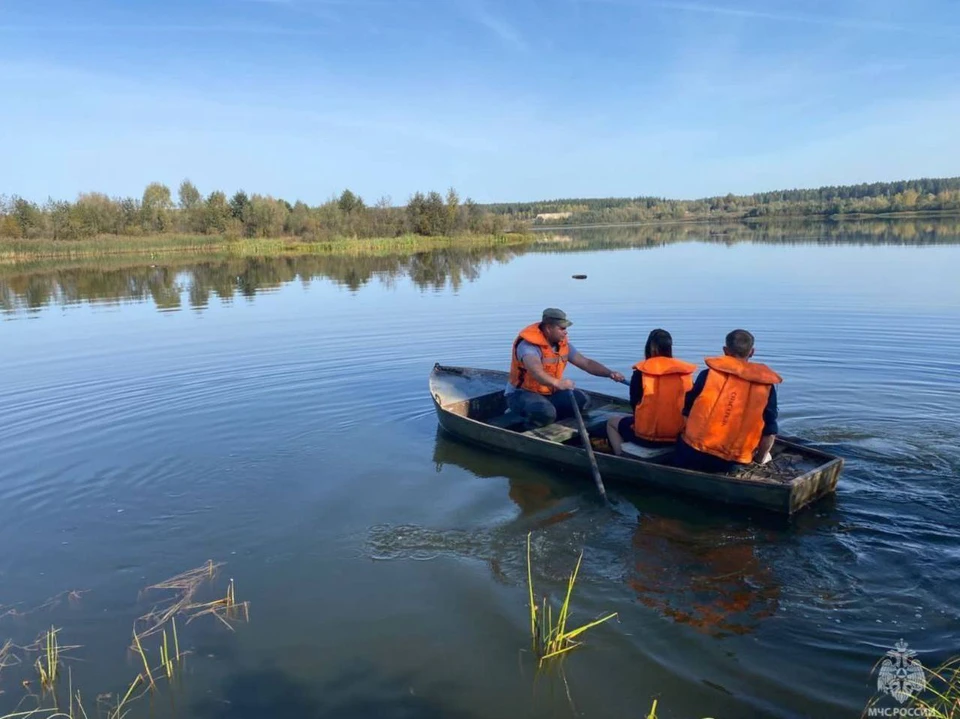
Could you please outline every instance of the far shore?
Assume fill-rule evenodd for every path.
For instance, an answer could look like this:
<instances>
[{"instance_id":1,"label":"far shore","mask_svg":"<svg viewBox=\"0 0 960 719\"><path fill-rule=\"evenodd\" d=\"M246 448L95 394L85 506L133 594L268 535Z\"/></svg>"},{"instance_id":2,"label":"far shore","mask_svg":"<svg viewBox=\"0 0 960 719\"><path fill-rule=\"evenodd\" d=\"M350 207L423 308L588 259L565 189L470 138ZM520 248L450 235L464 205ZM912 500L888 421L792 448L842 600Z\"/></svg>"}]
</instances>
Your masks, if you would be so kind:
<instances>
[{"instance_id":1,"label":"far shore","mask_svg":"<svg viewBox=\"0 0 960 719\"><path fill-rule=\"evenodd\" d=\"M923 210L879 213L855 213L828 215L816 214L776 214L759 216L731 215L712 215L671 219L655 219L633 222L598 223L588 224L534 224L530 226L531 231L536 232L587 229L600 229L608 227L636 227L682 225L727 225L734 224L757 225L761 224L780 225L799 223L826 223L835 224L845 222L870 221L882 222L887 221L933 219L948 219L960 217L960 212L953 210Z\"/></svg>"}]
</instances>

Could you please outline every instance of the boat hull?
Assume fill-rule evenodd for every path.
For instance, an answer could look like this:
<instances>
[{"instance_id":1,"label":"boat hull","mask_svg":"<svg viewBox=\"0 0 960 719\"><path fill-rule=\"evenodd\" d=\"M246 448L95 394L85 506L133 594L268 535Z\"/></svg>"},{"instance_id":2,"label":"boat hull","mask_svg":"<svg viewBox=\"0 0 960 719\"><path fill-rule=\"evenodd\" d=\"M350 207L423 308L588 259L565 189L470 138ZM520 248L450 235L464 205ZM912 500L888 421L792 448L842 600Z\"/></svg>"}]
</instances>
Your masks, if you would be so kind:
<instances>
[{"instance_id":1,"label":"boat hull","mask_svg":"<svg viewBox=\"0 0 960 719\"><path fill-rule=\"evenodd\" d=\"M759 508L783 514L792 514L822 497L835 491L843 465L842 459L803 445L778 438L778 445L809 458L816 467L786 482L771 482L693 471L633 458L601 453L595 454L604 482L613 481L637 486L652 487L725 504ZM591 471L588 458L582 447L544 439L490 424L471 417L471 408L483 412L483 405L503 400L496 397L498 379L502 388L506 380L506 373L468 368L437 366L431 376L431 392L440 425L446 432L466 442L537 462L576 470L589 477ZM483 380L480 387L464 391L444 392L444 375L458 372L471 373ZM623 402L620 398L590 392L591 400L596 403Z\"/></svg>"}]
</instances>

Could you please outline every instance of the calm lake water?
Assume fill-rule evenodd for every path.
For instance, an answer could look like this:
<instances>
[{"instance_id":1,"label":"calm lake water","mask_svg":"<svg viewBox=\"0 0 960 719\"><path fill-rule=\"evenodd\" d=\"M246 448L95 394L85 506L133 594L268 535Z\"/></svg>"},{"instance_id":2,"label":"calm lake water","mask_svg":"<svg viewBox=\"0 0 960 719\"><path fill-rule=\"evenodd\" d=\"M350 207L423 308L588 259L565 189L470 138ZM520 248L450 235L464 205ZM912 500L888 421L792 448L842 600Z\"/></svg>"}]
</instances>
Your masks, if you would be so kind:
<instances>
[{"instance_id":1,"label":"calm lake water","mask_svg":"<svg viewBox=\"0 0 960 719\"><path fill-rule=\"evenodd\" d=\"M238 600L250 600L250 619L231 632L210 615L179 627L181 645L190 651L181 688L140 704L132 716L237 717L556 717L594 717L642 717L655 697L665 717L857 717L876 687L875 663L902 637L929 668L960 652L960 281L960 234L953 225L912 223L749 230L615 228L548 233L534 246L398 257L247 260L142 267L0 268L0 637L25 646L47 627L60 626L73 681L90 705L99 693L123 691L141 667L128 651L133 623L164 595L142 589L212 559L226 564L200 598L215 599L234 578ZM790 521L607 484L617 503L613 514L598 505L591 480L462 445L439 432L426 384L433 362L507 369L510 341L547 306L562 307L574 321L569 337L582 352L628 374L654 326L671 330L677 356L693 361L718 352L727 330L745 326L757 336L757 358L783 374L781 428L847 460L837 493ZM592 629L558 674L536 675L528 639L525 537L533 531L534 583L557 597L581 550L584 562L573 600L574 623L617 611L617 620ZM32 673L28 661L0 669L0 713L16 706ZM580 386L625 395L627 388L569 369Z\"/></svg>"}]
</instances>

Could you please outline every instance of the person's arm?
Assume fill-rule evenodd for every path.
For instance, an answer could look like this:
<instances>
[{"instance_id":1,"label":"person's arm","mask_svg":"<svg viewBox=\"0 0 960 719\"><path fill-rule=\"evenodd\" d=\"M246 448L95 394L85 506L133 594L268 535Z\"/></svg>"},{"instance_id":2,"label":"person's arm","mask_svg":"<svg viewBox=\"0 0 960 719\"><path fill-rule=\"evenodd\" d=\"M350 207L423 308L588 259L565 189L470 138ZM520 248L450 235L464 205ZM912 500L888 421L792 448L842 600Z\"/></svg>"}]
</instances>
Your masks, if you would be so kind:
<instances>
[{"instance_id":1,"label":"person's arm","mask_svg":"<svg viewBox=\"0 0 960 719\"><path fill-rule=\"evenodd\" d=\"M634 411L642 399L643 393L642 373L638 370L634 370L631 378L630 389L630 403Z\"/></svg>"},{"instance_id":2,"label":"person's arm","mask_svg":"<svg viewBox=\"0 0 960 719\"><path fill-rule=\"evenodd\" d=\"M570 359L570 363L588 373L595 376L606 377L618 381L623 381L625 378L621 373L611 370L602 364L591 359L579 352L574 353L576 354L571 353Z\"/></svg>"},{"instance_id":3,"label":"person's arm","mask_svg":"<svg viewBox=\"0 0 960 719\"><path fill-rule=\"evenodd\" d=\"M703 390L706 382L708 370L702 370L699 374L692 387L686 394L682 415L688 418L692 407L693 403Z\"/></svg>"},{"instance_id":4,"label":"person's arm","mask_svg":"<svg viewBox=\"0 0 960 719\"><path fill-rule=\"evenodd\" d=\"M540 383L554 388L558 390L574 389L574 384L571 380L565 379L557 380L544 371L540 355L536 352L529 352L521 355L522 362L527 371Z\"/></svg>"},{"instance_id":5,"label":"person's arm","mask_svg":"<svg viewBox=\"0 0 960 719\"><path fill-rule=\"evenodd\" d=\"M764 426L762 432L762 436L755 453L755 460L761 462L766 455L773 448L778 430L778 411L776 387L771 385L770 394L763 415Z\"/></svg>"}]
</instances>

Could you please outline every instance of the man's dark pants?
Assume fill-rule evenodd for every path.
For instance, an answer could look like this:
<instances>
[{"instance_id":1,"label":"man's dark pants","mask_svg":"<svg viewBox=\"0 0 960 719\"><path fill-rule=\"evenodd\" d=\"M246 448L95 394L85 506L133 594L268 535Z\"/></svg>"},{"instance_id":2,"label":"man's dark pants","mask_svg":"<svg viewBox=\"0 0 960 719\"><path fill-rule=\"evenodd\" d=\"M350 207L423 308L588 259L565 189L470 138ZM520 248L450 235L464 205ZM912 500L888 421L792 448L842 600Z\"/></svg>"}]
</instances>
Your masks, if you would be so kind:
<instances>
[{"instance_id":1,"label":"man's dark pants","mask_svg":"<svg viewBox=\"0 0 960 719\"><path fill-rule=\"evenodd\" d=\"M526 418L526 429L532 429L550 424L558 420L573 416L573 406L571 402L571 391L566 390L555 392L549 395L543 395L533 392L518 389L507 396L507 401L510 411ZM582 412L589 407L589 398L586 393L581 390L576 389L572 391Z\"/></svg>"},{"instance_id":2,"label":"man's dark pants","mask_svg":"<svg viewBox=\"0 0 960 719\"><path fill-rule=\"evenodd\" d=\"M674 457L674 462L676 466L697 471L722 474L734 473L749 466L734 462L699 451L691 447L679 436L676 443Z\"/></svg>"}]
</instances>

